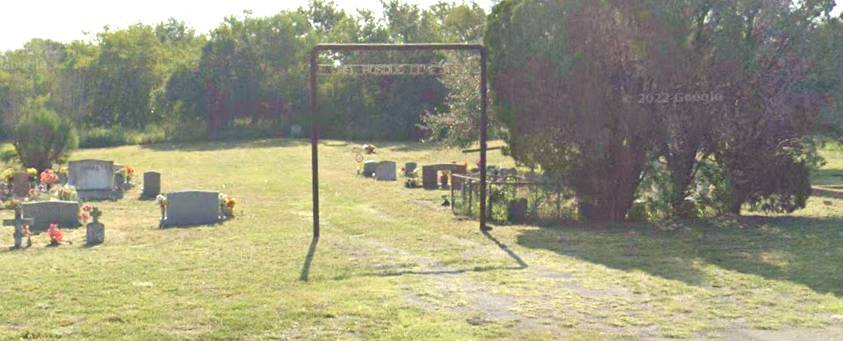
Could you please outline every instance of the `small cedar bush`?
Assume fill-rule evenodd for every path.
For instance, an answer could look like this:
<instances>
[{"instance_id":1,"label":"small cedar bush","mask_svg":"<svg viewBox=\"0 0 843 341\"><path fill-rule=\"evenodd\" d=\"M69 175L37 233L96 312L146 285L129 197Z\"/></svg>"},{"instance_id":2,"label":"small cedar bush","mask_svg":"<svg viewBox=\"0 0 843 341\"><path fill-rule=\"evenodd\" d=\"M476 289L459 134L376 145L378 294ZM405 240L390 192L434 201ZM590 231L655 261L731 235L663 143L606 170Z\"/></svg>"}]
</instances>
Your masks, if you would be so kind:
<instances>
[{"instance_id":1,"label":"small cedar bush","mask_svg":"<svg viewBox=\"0 0 843 341\"><path fill-rule=\"evenodd\" d=\"M78 138L77 133L71 122L60 117L53 111L45 109L37 109L23 117L16 127L14 137L14 145L21 163L26 167L37 169L39 173L52 167L53 163L61 163L67 160L72 152L78 147Z\"/></svg>"}]
</instances>

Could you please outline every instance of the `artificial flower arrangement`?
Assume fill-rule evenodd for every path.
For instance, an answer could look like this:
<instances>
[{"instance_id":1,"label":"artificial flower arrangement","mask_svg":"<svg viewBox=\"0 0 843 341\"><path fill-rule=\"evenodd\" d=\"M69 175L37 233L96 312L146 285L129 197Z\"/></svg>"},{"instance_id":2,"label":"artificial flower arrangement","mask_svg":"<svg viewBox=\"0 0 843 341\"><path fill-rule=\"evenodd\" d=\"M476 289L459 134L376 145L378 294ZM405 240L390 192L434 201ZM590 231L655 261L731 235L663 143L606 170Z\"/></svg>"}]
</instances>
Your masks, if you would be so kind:
<instances>
[{"instance_id":1,"label":"artificial flower arrangement","mask_svg":"<svg viewBox=\"0 0 843 341\"><path fill-rule=\"evenodd\" d=\"M9 182L12 181L12 180L14 176L14 170L10 168L6 168L1 174L0 172L0 177L1 177L7 181Z\"/></svg>"},{"instance_id":2,"label":"artificial flower arrangement","mask_svg":"<svg viewBox=\"0 0 843 341\"><path fill-rule=\"evenodd\" d=\"M442 171L440 177L439 176L439 181L441 185L443 188L447 188L449 186L450 178L450 172L448 171Z\"/></svg>"},{"instance_id":3,"label":"artificial flower arrangement","mask_svg":"<svg viewBox=\"0 0 843 341\"><path fill-rule=\"evenodd\" d=\"M134 167L130 166L125 166L115 171L115 175L116 174L122 175L125 179L127 185L131 186L133 181L136 170Z\"/></svg>"},{"instance_id":4,"label":"artificial flower arrangement","mask_svg":"<svg viewBox=\"0 0 843 341\"><path fill-rule=\"evenodd\" d=\"M236 201L234 197L221 193L220 192L219 198L222 211L226 218L234 218L234 208L236 204Z\"/></svg>"},{"instance_id":5,"label":"artificial flower arrangement","mask_svg":"<svg viewBox=\"0 0 843 341\"><path fill-rule=\"evenodd\" d=\"M375 146L372 144L364 144L362 147L364 150L366 154L374 154L376 150L376 146Z\"/></svg>"},{"instance_id":6,"label":"artificial flower arrangement","mask_svg":"<svg viewBox=\"0 0 843 341\"><path fill-rule=\"evenodd\" d=\"M91 218L91 213L94 208L89 204L84 204L80 209L79 217L80 223L87 223Z\"/></svg>"},{"instance_id":7,"label":"artificial flower arrangement","mask_svg":"<svg viewBox=\"0 0 843 341\"><path fill-rule=\"evenodd\" d=\"M410 178L415 178L417 177L418 169L414 169L413 171L407 171L406 168L403 167L400 169L400 173L404 176Z\"/></svg>"},{"instance_id":8,"label":"artificial flower arrangement","mask_svg":"<svg viewBox=\"0 0 843 341\"><path fill-rule=\"evenodd\" d=\"M41 173L39 179L42 184L52 185L58 182L59 178L57 174L52 170L48 169Z\"/></svg>"},{"instance_id":9,"label":"artificial flower arrangement","mask_svg":"<svg viewBox=\"0 0 843 341\"><path fill-rule=\"evenodd\" d=\"M159 205L161 212L161 219L164 219L166 214L166 210L168 203L167 198L164 194L160 194L158 195L157 195L155 200L158 205Z\"/></svg>"},{"instance_id":10,"label":"artificial flower arrangement","mask_svg":"<svg viewBox=\"0 0 843 341\"><path fill-rule=\"evenodd\" d=\"M50 191L52 195L60 200L67 201L74 201L78 199L78 194L74 187L69 185L58 185L53 187Z\"/></svg>"},{"instance_id":11,"label":"artificial flower arrangement","mask_svg":"<svg viewBox=\"0 0 843 341\"><path fill-rule=\"evenodd\" d=\"M80 209L79 217L80 223L86 223L92 219L95 224L98 220L102 213L98 208L89 204L84 204Z\"/></svg>"},{"instance_id":12,"label":"artificial flower arrangement","mask_svg":"<svg viewBox=\"0 0 843 341\"><path fill-rule=\"evenodd\" d=\"M131 183L131 179L132 180L134 176L136 171L134 167L130 166L128 166L124 169L126 169L126 174L127 182Z\"/></svg>"},{"instance_id":13,"label":"artificial flower arrangement","mask_svg":"<svg viewBox=\"0 0 843 341\"><path fill-rule=\"evenodd\" d=\"M48 235L50 239L50 246L58 246L64 243L63 240L63 233L59 227L59 225L54 223L49 225L48 231Z\"/></svg>"},{"instance_id":14,"label":"artificial flower arrangement","mask_svg":"<svg viewBox=\"0 0 843 341\"><path fill-rule=\"evenodd\" d=\"M417 178L408 178L405 182L405 187L408 188L419 188L421 187L419 183Z\"/></svg>"},{"instance_id":15,"label":"artificial flower arrangement","mask_svg":"<svg viewBox=\"0 0 843 341\"><path fill-rule=\"evenodd\" d=\"M38 171L34 168L28 168L26 169L26 173L29 177L31 182L36 180L38 175Z\"/></svg>"},{"instance_id":16,"label":"artificial flower arrangement","mask_svg":"<svg viewBox=\"0 0 843 341\"><path fill-rule=\"evenodd\" d=\"M55 184L59 182L59 178L57 174L51 169L46 169L39 177L40 182L37 187L40 192L45 193L49 191Z\"/></svg>"}]
</instances>

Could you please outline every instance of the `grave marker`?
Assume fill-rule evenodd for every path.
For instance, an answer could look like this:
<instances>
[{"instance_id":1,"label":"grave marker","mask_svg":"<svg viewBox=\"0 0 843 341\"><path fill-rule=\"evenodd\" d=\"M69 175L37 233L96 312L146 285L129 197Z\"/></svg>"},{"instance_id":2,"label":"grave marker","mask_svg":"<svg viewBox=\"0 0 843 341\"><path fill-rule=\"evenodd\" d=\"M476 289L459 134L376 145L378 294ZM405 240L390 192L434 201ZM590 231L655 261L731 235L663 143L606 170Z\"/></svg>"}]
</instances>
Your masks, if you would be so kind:
<instances>
[{"instance_id":1,"label":"grave marker","mask_svg":"<svg viewBox=\"0 0 843 341\"><path fill-rule=\"evenodd\" d=\"M68 163L69 175L68 184L75 187L80 200L103 200L119 198L119 194L115 190L115 170L113 161L95 160L81 160L77 161L71 161Z\"/></svg>"},{"instance_id":2,"label":"grave marker","mask_svg":"<svg viewBox=\"0 0 843 341\"><path fill-rule=\"evenodd\" d=\"M80 206L78 202L72 201L43 201L39 202L28 202L22 204L22 212L24 217L34 220L30 226L34 229L47 229L50 224L56 223L62 228L74 228L79 226L79 210Z\"/></svg>"},{"instance_id":3,"label":"grave marker","mask_svg":"<svg viewBox=\"0 0 843 341\"><path fill-rule=\"evenodd\" d=\"M143 188L142 197L147 198L153 198L160 194L161 186L161 174L158 172L152 171L148 171L144 173Z\"/></svg>"},{"instance_id":4,"label":"grave marker","mask_svg":"<svg viewBox=\"0 0 843 341\"><path fill-rule=\"evenodd\" d=\"M161 227L176 226L185 226L215 224L222 220L222 215L218 192L194 191L181 191L167 194L167 199L166 216L161 221Z\"/></svg>"},{"instance_id":5,"label":"grave marker","mask_svg":"<svg viewBox=\"0 0 843 341\"><path fill-rule=\"evenodd\" d=\"M99 222L99 217L101 216L101 212L98 208L94 208L91 214L93 221L86 226L86 245L90 245L89 246L101 244L104 242L104 224Z\"/></svg>"},{"instance_id":6,"label":"grave marker","mask_svg":"<svg viewBox=\"0 0 843 341\"><path fill-rule=\"evenodd\" d=\"M15 196L23 198L29 196L31 188L31 184L29 175L24 172L18 172L13 175L12 184L12 192Z\"/></svg>"},{"instance_id":7,"label":"grave marker","mask_svg":"<svg viewBox=\"0 0 843 341\"><path fill-rule=\"evenodd\" d=\"M381 181L397 181L396 170L396 163L392 161L383 161L378 164L375 171L376 176L376 180Z\"/></svg>"},{"instance_id":8,"label":"grave marker","mask_svg":"<svg viewBox=\"0 0 843 341\"><path fill-rule=\"evenodd\" d=\"M407 162L406 164L405 162L404 172L405 172L404 176L408 176L414 172L415 172L418 167L418 164L415 162Z\"/></svg>"},{"instance_id":9,"label":"grave marker","mask_svg":"<svg viewBox=\"0 0 843 341\"><path fill-rule=\"evenodd\" d=\"M4 220L3 223L4 226L15 226L14 239L14 248L18 250L21 246L24 233L24 226L32 224L33 220L27 218L23 218L21 208L15 208L15 218L10 220ZM31 238L27 244L31 245Z\"/></svg>"},{"instance_id":10,"label":"grave marker","mask_svg":"<svg viewBox=\"0 0 843 341\"><path fill-rule=\"evenodd\" d=\"M368 160L364 162L363 171L363 176L368 177L372 177L376 174L377 167L380 163L380 161L370 160Z\"/></svg>"}]
</instances>

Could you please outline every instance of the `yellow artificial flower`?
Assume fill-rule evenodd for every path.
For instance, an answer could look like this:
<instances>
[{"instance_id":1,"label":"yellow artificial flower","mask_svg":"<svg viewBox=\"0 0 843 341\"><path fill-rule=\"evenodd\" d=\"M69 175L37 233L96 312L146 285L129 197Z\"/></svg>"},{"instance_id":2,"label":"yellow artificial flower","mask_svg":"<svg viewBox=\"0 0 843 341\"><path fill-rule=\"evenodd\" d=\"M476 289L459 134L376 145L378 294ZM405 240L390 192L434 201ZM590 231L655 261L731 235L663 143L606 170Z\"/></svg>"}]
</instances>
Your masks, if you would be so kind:
<instances>
[{"instance_id":1,"label":"yellow artificial flower","mask_svg":"<svg viewBox=\"0 0 843 341\"><path fill-rule=\"evenodd\" d=\"M0 177L9 181L13 178L14 172L12 169L8 168L7 167L0 175Z\"/></svg>"}]
</instances>

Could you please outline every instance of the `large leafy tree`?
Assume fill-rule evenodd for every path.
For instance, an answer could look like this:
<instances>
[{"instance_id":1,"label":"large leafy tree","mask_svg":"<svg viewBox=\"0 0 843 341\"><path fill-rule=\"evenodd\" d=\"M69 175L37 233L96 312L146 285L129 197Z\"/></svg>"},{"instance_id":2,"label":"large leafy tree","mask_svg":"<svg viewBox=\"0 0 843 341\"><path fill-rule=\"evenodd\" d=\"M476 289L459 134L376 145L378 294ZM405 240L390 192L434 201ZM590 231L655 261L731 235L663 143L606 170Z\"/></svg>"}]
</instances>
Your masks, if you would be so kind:
<instances>
[{"instance_id":1,"label":"large leafy tree","mask_svg":"<svg viewBox=\"0 0 843 341\"><path fill-rule=\"evenodd\" d=\"M810 46L819 24L826 20L834 3L820 0L799 2L738 0L724 1L687 0L666 3L659 1L611 1L595 2L571 0L546 1L514 0L498 4L489 19L486 41L490 49L492 80L498 114L509 130L510 147L517 161L540 166L576 191L584 218L622 220L631 204L646 163L664 159L669 173L668 200L675 213L690 195L699 161L709 155L723 171L721 206L736 214L748 203L752 208L788 212L803 206L810 191L808 169L818 161L808 139L818 115L835 87L830 85L829 77L817 72L817 54ZM695 100L701 94L707 94L705 102ZM834 63L826 62L825 69L833 69Z\"/></svg>"},{"instance_id":2,"label":"large leafy tree","mask_svg":"<svg viewBox=\"0 0 843 341\"><path fill-rule=\"evenodd\" d=\"M492 82L497 113L510 132L508 138L513 157L522 163L543 168L545 172L563 181L577 193L581 216L593 220L622 220L631 206L645 166L656 146L656 118L640 106L627 104L629 94L643 91L649 85L646 75L642 73L642 56L635 46L640 24L610 2L572 1L506 1L496 6L489 20L486 41L490 51Z\"/></svg>"}]
</instances>

